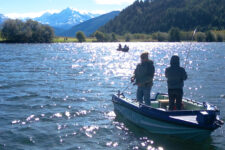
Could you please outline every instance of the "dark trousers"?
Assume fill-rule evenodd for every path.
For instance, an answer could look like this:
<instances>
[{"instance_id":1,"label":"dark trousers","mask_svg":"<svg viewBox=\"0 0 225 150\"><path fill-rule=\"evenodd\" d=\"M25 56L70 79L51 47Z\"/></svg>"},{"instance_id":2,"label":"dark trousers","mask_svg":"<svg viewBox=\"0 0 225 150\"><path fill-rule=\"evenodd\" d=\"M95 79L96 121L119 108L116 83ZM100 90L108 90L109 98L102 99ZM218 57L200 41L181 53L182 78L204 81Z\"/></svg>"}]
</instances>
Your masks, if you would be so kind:
<instances>
[{"instance_id":1,"label":"dark trousers","mask_svg":"<svg viewBox=\"0 0 225 150\"><path fill-rule=\"evenodd\" d=\"M175 107L175 100L176 102L176 110L181 110L182 104L183 90L184 89L170 89L168 90L169 98L169 110L173 110L175 109L174 105Z\"/></svg>"}]
</instances>

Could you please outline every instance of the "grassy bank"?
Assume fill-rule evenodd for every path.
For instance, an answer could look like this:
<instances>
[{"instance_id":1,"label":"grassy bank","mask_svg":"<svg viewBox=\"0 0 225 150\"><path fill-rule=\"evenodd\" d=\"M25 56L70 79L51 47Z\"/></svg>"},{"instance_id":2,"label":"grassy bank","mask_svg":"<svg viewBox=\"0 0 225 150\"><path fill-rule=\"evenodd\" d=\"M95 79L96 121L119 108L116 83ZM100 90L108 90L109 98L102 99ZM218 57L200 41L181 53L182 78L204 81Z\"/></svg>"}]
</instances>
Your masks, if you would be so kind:
<instances>
[{"instance_id":1,"label":"grassy bank","mask_svg":"<svg viewBox=\"0 0 225 150\"><path fill-rule=\"evenodd\" d=\"M4 41L1 37L0 35L0 42Z\"/></svg>"},{"instance_id":2,"label":"grassy bank","mask_svg":"<svg viewBox=\"0 0 225 150\"><path fill-rule=\"evenodd\" d=\"M99 31L97 31L91 36L93 37L88 37L86 38L86 42L98 42L96 41L103 42L175 42L186 41L207 42L221 42L225 41L225 30L216 31L214 30L203 32L197 31L193 39L192 35L193 37L193 31L182 31L176 28L175 28L167 32L157 32L149 34L137 33L133 34L129 33L123 34L125 35L120 35L113 33L103 33ZM74 37L75 38L67 37L54 37L54 42L62 43L67 42L78 42L78 39Z\"/></svg>"},{"instance_id":3,"label":"grassy bank","mask_svg":"<svg viewBox=\"0 0 225 150\"><path fill-rule=\"evenodd\" d=\"M54 43L65 43L78 42L78 39L74 37L75 38L71 37L55 37L53 40ZM86 42L91 42L96 41L96 38L86 38Z\"/></svg>"},{"instance_id":4,"label":"grassy bank","mask_svg":"<svg viewBox=\"0 0 225 150\"><path fill-rule=\"evenodd\" d=\"M119 41L136 42L174 42L187 41L206 42L224 42L225 40L225 30L217 31L212 30L212 31L203 32L197 31L193 39L192 40L193 31L181 31L177 30L175 34L170 32L157 32L150 34L143 34L139 33L133 34L128 33L123 35L116 35L116 39Z\"/></svg>"},{"instance_id":5,"label":"grassy bank","mask_svg":"<svg viewBox=\"0 0 225 150\"><path fill-rule=\"evenodd\" d=\"M77 38L73 37L75 38L69 37L56 37L53 39L53 43L67 43L78 42ZM96 38L86 38L86 42L96 42L97 41ZM7 42L2 38L0 36L0 42L2 43L6 42L4 43L9 43Z\"/></svg>"}]
</instances>

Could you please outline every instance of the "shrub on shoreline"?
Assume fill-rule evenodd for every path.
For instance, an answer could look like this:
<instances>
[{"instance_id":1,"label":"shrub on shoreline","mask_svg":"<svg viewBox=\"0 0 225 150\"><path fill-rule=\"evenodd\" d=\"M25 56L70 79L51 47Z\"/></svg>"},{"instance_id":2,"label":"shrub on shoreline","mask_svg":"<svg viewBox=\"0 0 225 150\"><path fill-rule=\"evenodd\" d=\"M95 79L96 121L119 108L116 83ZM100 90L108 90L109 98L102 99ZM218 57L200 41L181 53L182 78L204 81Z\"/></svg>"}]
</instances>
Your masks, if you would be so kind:
<instances>
[{"instance_id":1,"label":"shrub on shoreline","mask_svg":"<svg viewBox=\"0 0 225 150\"><path fill-rule=\"evenodd\" d=\"M53 42L54 35L54 31L53 30L50 26L41 24L37 22L32 20L28 20L25 22L22 21L17 19L15 20L9 19L4 22L2 30L2 38L3 38L7 41L5 42L22 43L49 43Z\"/></svg>"},{"instance_id":2,"label":"shrub on shoreline","mask_svg":"<svg viewBox=\"0 0 225 150\"><path fill-rule=\"evenodd\" d=\"M84 33L82 31L78 31L76 34L76 38L77 38L79 42L85 42L86 41L86 37Z\"/></svg>"}]
</instances>

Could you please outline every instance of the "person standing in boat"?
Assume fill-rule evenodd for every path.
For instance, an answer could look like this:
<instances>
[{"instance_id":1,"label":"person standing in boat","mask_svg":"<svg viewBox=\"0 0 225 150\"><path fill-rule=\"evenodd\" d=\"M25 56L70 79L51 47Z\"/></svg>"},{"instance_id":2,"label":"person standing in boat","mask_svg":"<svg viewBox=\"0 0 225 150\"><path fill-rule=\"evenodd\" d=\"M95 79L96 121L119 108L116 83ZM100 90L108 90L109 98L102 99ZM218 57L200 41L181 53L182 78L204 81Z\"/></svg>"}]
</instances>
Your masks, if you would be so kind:
<instances>
[{"instance_id":1,"label":"person standing in boat","mask_svg":"<svg viewBox=\"0 0 225 150\"><path fill-rule=\"evenodd\" d=\"M187 74L184 68L180 67L180 61L179 57L174 55L174 56L171 57L170 63L170 67L166 68L165 73L165 75L167 79L168 90L169 100L169 110L174 110L175 104L175 100L176 102L176 110L181 110L182 106L183 88L184 84L184 80L188 79L187 78Z\"/></svg>"},{"instance_id":2,"label":"person standing in boat","mask_svg":"<svg viewBox=\"0 0 225 150\"><path fill-rule=\"evenodd\" d=\"M121 50L122 48L121 44L120 43L117 50Z\"/></svg>"},{"instance_id":3,"label":"person standing in boat","mask_svg":"<svg viewBox=\"0 0 225 150\"><path fill-rule=\"evenodd\" d=\"M131 82L133 82L136 80L135 84L138 86L136 96L138 102L143 103L143 99L146 105L150 105L150 95L153 84L153 79L155 71L155 68L152 60L149 60L148 56L148 52L143 52L140 57L141 59L141 63L138 64L134 72L134 76L131 78Z\"/></svg>"}]
</instances>

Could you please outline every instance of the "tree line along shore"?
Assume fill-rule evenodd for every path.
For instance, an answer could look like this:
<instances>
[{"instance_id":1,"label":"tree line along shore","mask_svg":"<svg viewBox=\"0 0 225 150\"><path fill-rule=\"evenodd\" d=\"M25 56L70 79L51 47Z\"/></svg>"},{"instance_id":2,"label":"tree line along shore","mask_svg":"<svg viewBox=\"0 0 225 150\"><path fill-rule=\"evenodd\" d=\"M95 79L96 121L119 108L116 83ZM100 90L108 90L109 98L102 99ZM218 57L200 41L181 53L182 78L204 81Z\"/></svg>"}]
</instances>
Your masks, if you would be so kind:
<instances>
[{"instance_id":1,"label":"tree line along shore","mask_svg":"<svg viewBox=\"0 0 225 150\"><path fill-rule=\"evenodd\" d=\"M92 40L92 42L181 42L185 41L190 42L190 41L201 42L224 42L225 40L225 30L218 31L216 30L211 30L204 32L200 32L196 31L195 35L193 31L182 31L177 28L172 28L167 32L155 32L150 34L136 33L130 34L132 33L127 33L123 35L119 35L114 33L105 33L98 31L97 31L87 38L89 40L84 40L86 39L85 35L81 32L77 32L76 37L78 42L83 42ZM77 36L77 34L81 34L83 36Z\"/></svg>"},{"instance_id":2,"label":"tree line along shore","mask_svg":"<svg viewBox=\"0 0 225 150\"><path fill-rule=\"evenodd\" d=\"M84 33L81 31L74 33L74 37L55 37L53 28L47 25L44 25L32 20L28 20L24 22L18 19L14 20L9 20L5 21L0 32L0 42L5 43L52 43L75 42L178 42L185 41L208 42L225 42L225 30L217 31L219 30L210 30L203 32L197 31L193 38L193 31L183 31L178 28L172 28L167 32L155 32L150 34L136 33L126 33L122 35L117 34L113 33L104 33L100 31L97 31L90 36L91 37L86 37Z\"/></svg>"}]
</instances>

